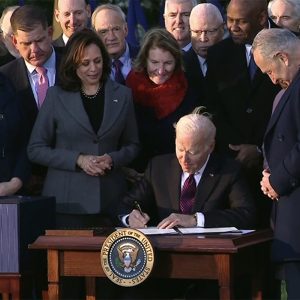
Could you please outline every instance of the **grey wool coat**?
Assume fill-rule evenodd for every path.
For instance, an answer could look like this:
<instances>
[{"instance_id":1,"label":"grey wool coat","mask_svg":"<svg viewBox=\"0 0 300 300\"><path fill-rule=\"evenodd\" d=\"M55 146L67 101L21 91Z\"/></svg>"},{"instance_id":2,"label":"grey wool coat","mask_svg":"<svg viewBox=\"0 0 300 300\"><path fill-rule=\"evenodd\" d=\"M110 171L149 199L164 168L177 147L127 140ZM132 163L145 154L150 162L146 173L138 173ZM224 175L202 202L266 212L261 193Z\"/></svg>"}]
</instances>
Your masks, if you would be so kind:
<instances>
[{"instance_id":1,"label":"grey wool coat","mask_svg":"<svg viewBox=\"0 0 300 300\"><path fill-rule=\"evenodd\" d=\"M126 190L126 182L120 167L127 165L135 158L138 152L139 145L136 122L132 100L131 92L128 88L108 79L105 85L105 98L104 111L102 123L96 134L93 129L83 105L80 93L65 91L60 86L50 87L33 129L28 147L28 155L31 161L49 167L44 184L43 195L56 196L57 212L77 214L92 214L101 213L111 215L119 200ZM102 155L106 153L111 156L113 163L113 169L103 176L96 177L88 175L76 166L77 157L81 154Z\"/></svg>"}]
</instances>

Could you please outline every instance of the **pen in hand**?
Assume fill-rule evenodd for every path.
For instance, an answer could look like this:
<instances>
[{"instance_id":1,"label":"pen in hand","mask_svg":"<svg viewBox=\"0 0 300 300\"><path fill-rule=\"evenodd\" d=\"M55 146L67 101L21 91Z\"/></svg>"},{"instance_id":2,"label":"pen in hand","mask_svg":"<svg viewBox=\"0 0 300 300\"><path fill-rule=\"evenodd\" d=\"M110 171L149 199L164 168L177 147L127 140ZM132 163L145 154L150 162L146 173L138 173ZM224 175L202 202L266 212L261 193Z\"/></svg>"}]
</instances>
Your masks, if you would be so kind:
<instances>
[{"instance_id":1,"label":"pen in hand","mask_svg":"<svg viewBox=\"0 0 300 300\"><path fill-rule=\"evenodd\" d=\"M139 204L136 200L134 203L135 207L143 217L145 217L144 213L143 213Z\"/></svg>"}]
</instances>

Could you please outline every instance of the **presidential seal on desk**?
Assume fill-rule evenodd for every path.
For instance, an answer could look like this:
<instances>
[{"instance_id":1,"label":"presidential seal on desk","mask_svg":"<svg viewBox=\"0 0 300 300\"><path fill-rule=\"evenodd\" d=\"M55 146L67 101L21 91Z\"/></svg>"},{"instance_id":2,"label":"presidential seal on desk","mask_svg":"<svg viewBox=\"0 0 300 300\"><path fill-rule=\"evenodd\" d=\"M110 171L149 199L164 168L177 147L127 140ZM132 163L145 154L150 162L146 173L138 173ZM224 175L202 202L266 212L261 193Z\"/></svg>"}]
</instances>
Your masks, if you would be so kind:
<instances>
[{"instance_id":1,"label":"presidential seal on desk","mask_svg":"<svg viewBox=\"0 0 300 300\"><path fill-rule=\"evenodd\" d=\"M141 232L138 230L127 228L117 230L107 237L102 246L101 251L101 263L103 271L110 280L116 284L122 286L129 287L137 285L143 282L150 274L152 270L154 262L154 253L153 248L148 238Z\"/></svg>"}]
</instances>

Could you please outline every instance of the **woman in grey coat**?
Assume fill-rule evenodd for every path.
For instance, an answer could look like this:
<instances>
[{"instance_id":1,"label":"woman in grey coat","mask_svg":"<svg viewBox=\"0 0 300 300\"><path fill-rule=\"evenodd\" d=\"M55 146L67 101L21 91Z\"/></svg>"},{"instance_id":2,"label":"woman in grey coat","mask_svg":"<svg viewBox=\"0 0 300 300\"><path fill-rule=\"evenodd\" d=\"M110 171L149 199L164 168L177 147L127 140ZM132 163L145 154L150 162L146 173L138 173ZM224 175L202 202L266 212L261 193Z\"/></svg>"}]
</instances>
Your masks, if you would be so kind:
<instances>
[{"instance_id":1,"label":"woman in grey coat","mask_svg":"<svg viewBox=\"0 0 300 300\"><path fill-rule=\"evenodd\" d=\"M138 140L137 129L132 100L131 91L124 86L110 80L109 75L111 70L110 59L102 42L93 31L86 29L73 35L68 42L60 70L61 84L48 89L46 98L40 111L32 132L28 148L28 154L31 161L48 167L48 171L43 188L43 195L56 196L58 226L78 226L85 227L107 225L112 225L112 216L119 200L126 190L126 183L121 168L131 162L136 156L138 152Z\"/></svg>"}]
</instances>

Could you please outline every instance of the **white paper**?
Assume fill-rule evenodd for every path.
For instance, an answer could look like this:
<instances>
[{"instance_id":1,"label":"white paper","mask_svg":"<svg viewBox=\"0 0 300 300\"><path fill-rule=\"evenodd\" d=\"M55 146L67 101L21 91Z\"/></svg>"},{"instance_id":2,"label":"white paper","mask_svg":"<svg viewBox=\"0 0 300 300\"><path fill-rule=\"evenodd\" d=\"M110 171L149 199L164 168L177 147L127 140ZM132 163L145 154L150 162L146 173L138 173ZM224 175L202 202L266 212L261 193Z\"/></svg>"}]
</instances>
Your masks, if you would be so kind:
<instances>
[{"instance_id":1,"label":"white paper","mask_svg":"<svg viewBox=\"0 0 300 300\"><path fill-rule=\"evenodd\" d=\"M207 228L197 227L185 228L181 227L177 229L183 234L197 234L216 233L225 233L230 232L235 233L233 232L240 233L241 233L241 230L239 230L235 227L227 227L211 228Z\"/></svg>"},{"instance_id":2,"label":"white paper","mask_svg":"<svg viewBox=\"0 0 300 300\"><path fill-rule=\"evenodd\" d=\"M173 234L178 234L178 232L176 230L172 229L160 229L156 227L149 227L145 228L137 228L137 230L141 231L143 234L148 235L156 235Z\"/></svg>"}]
</instances>

